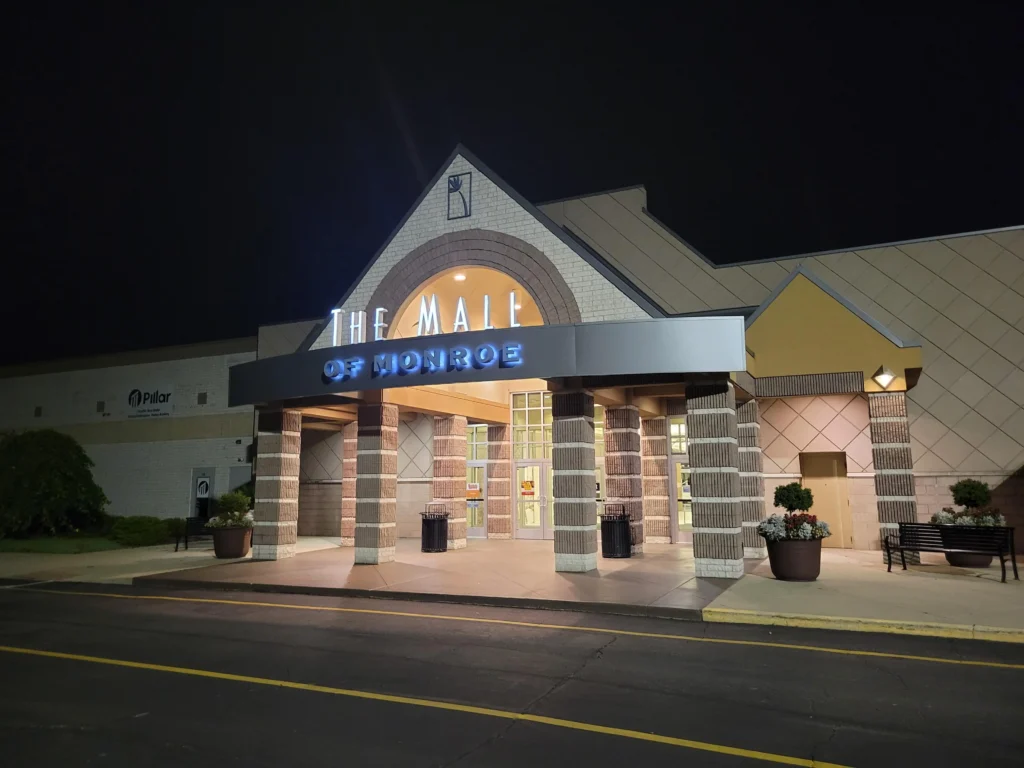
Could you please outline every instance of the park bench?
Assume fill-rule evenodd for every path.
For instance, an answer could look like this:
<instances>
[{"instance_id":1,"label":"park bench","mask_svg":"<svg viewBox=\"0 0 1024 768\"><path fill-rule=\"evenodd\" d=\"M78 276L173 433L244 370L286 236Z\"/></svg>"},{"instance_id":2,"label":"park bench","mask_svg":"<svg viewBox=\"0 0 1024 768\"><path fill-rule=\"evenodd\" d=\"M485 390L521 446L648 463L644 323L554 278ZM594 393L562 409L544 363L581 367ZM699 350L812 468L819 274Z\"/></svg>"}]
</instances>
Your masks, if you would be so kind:
<instances>
[{"instance_id":1,"label":"park bench","mask_svg":"<svg viewBox=\"0 0 1024 768\"><path fill-rule=\"evenodd\" d=\"M176 536L175 549L176 553L179 548L179 543L184 539L185 550L188 550L189 538L195 538L208 536L212 536L211 531L205 527L208 518L193 517L185 518L185 524L183 532Z\"/></svg>"},{"instance_id":2,"label":"park bench","mask_svg":"<svg viewBox=\"0 0 1024 768\"><path fill-rule=\"evenodd\" d=\"M887 536L883 540L888 563L887 571L891 572L893 551L900 551L903 570L907 569L905 553L925 551L932 552L973 554L995 556L999 558L1002 571L1002 582L1006 583L1006 560L1011 561L1015 579L1019 580L1014 545L1014 529L1010 527L993 527L942 525L927 523L901 523L897 536Z\"/></svg>"}]
</instances>

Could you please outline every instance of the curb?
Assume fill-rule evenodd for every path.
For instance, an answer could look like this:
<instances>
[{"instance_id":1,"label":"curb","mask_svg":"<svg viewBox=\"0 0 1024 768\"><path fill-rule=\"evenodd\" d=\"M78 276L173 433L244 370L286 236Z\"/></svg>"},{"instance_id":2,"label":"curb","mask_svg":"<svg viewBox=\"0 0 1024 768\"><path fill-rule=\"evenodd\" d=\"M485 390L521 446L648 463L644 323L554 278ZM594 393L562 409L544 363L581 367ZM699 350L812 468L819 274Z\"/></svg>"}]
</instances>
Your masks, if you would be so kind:
<instances>
[{"instance_id":1,"label":"curb","mask_svg":"<svg viewBox=\"0 0 1024 768\"><path fill-rule=\"evenodd\" d=\"M1024 643L1024 629L1019 629L966 624L952 624L816 615L795 614L720 608L706 608L701 612L704 622L779 626L844 631L908 635L955 639L979 640L1008 643Z\"/></svg>"},{"instance_id":2,"label":"curb","mask_svg":"<svg viewBox=\"0 0 1024 768\"><path fill-rule=\"evenodd\" d=\"M247 592L332 597L357 598L428 603L441 603L490 607L530 609L665 619L699 622L703 620L701 609L676 608L639 605L625 603L583 602L537 598L527 598L492 596L368 590L349 588L318 587L261 583L223 582L168 578L155 575L132 578L131 586L165 589L228 592Z\"/></svg>"}]
</instances>

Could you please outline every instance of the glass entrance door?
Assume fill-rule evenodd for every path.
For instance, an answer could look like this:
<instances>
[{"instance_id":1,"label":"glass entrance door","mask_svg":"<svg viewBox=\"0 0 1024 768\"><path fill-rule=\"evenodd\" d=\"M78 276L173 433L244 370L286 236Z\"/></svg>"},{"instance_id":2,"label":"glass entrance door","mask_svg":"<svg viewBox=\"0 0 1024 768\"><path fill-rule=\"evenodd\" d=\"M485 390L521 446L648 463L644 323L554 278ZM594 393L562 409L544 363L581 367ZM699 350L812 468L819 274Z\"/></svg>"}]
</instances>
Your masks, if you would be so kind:
<instances>
[{"instance_id":1,"label":"glass entrance door","mask_svg":"<svg viewBox=\"0 0 1024 768\"><path fill-rule=\"evenodd\" d=\"M675 459L673 463L674 467L674 484L676 501L675 505L673 541L677 542L686 540L682 534L692 534L692 498L690 480L690 470L681 460Z\"/></svg>"},{"instance_id":2,"label":"glass entrance door","mask_svg":"<svg viewBox=\"0 0 1024 768\"><path fill-rule=\"evenodd\" d=\"M552 473L550 464L543 462L516 462L514 485L516 538L531 539L553 539L553 506L549 501Z\"/></svg>"},{"instance_id":3,"label":"glass entrance door","mask_svg":"<svg viewBox=\"0 0 1024 768\"><path fill-rule=\"evenodd\" d=\"M467 500L467 538L486 538L486 463L467 463L467 472L466 496Z\"/></svg>"}]
</instances>

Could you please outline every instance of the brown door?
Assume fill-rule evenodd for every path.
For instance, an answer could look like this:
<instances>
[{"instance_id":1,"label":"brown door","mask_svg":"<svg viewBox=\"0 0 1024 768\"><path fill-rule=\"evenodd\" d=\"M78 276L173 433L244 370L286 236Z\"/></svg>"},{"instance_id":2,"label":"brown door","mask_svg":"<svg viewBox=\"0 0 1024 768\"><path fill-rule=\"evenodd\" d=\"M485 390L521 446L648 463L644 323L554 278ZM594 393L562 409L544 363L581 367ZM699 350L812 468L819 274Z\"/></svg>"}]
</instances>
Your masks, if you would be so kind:
<instances>
[{"instance_id":1,"label":"brown door","mask_svg":"<svg viewBox=\"0 0 1024 768\"><path fill-rule=\"evenodd\" d=\"M800 462L803 485L811 490L813 495L813 505L810 511L820 519L828 523L833 535L823 540L823 547L853 548L853 532L852 517L847 486L846 453L835 453L800 453Z\"/></svg>"}]
</instances>

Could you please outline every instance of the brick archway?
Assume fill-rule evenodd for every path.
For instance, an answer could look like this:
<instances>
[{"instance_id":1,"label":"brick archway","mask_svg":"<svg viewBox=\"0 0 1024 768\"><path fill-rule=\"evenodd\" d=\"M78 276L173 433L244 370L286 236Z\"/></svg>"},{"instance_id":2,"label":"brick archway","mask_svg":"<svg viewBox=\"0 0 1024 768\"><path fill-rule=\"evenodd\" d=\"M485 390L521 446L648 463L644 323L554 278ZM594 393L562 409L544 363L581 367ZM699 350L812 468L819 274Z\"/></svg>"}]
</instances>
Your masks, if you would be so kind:
<instances>
[{"instance_id":1,"label":"brick archway","mask_svg":"<svg viewBox=\"0 0 1024 768\"><path fill-rule=\"evenodd\" d=\"M392 317L412 293L422 284L437 274L457 266L484 266L500 271L517 281L534 299L545 324L581 323L581 315L575 298L565 281L549 259L537 248L517 238L502 233L486 230L472 229L440 236L415 248L391 269L376 288L367 306L385 308Z\"/></svg>"}]
</instances>

